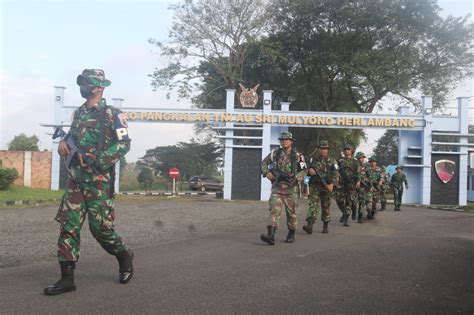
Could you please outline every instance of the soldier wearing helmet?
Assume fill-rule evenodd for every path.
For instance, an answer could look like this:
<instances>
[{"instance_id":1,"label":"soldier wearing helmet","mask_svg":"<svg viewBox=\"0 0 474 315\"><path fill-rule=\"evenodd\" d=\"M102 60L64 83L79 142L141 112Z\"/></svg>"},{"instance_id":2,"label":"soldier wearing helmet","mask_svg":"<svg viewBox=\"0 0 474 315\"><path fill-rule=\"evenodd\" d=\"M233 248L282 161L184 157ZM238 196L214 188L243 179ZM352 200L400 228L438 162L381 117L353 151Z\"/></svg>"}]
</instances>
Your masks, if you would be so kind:
<instances>
[{"instance_id":1,"label":"soldier wearing helmet","mask_svg":"<svg viewBox=\"0 0 474 315\"><path fill-rule=\"evenodd\" d=\"M369 184L367 191L367 213L368 211L367 219L374 219L376 211L376 205L380 197L380 189L381 191L383 181L381 168L377 164L377 159L375 156L371 156L369 160L370 166L367 171L368 184Z\"/></svg>"},{"instance_id":2,"label":"soldier wearing helmet","mask_svg":"<svg viewBox=\"0 0 474 315\"><path fill-rule=\"evenodd\" d=\"M296 206L297 208L297 194L298 184L302 182L306 173L306 165L304 156L295 150L293 146L294 140L292 133L288 131L283 131L279 137L281 148L272 150L262 162L261 170L264 178L265 177L272 182L272 190L269 205L270 214L269 219L269 224L267 227L267 234L261 234L261 240L271 245L275 245L275 234L278 227L280 215L283 209L286 213L288 233L285 243L293 243L295 239L295 232L297 225Z\"/></svg>"},{"instance_id":3,"label":"soldier wearing helmet","mask_svg":"<svg viewBox=\"0 0 474 315\"><path fill-rule=\"evenodd\" d=\"M86 99L85 103L74 112L71 127L66 137L67 142L63 140L59 143L58 151L60 155L68 157L73 163L69 164L68 175L65 192L55 220L60 221L60 233L58 241L58 256L61 272L61 279L55 284L44 289L45 295L55 295L76 290L74 282L74 271L79 258L80 246L80 233L83 221L87 217L92 235L109 254L116 256L119 264L119 283L128 283L133 275L133 252L125 247L123 240L114 229L114 176L115 164L130 150L130 139L128 135L126 117L118 109L108 105L102 97L104 89L111 84L101 69L86 69L76 78L82 97ZM73 144L84 153L73 153L68 143Z\"/></svg>"},{"instance_id":4,"label":"soldier wearing helmet","mask_svg":"<svg viewBox=\"0 0 474 315\"><path fill-rule=\"evenodd\" d=\"M347 227L349 226L348 219L352 211L352 219L355 220L355 216L357 211L358 205L356 186L360 179L359 166L357 160L353 158L354 149L351 144L346 143L343 147L343 151L344 157L338 160L339 178L339 186L336 198L338 206L342 213L340 221L342 223Z\"/></svg>"}]
</instances>

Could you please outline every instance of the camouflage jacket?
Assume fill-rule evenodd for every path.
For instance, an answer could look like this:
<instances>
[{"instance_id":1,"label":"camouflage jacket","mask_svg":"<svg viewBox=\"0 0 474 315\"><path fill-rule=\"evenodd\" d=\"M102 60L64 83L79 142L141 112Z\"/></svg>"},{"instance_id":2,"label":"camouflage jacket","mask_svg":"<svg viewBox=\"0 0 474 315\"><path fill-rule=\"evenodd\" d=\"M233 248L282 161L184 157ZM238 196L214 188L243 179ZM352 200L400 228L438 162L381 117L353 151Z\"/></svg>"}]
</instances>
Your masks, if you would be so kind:
<instances>
[{"instance_id":1,"label":"camouflage jacket","mask_svg":"<svg viewBox=\"0 0 474 315\"><path fill-rule=\"evenodd\" d=\"M69 171L69 177L76 181L110 181L110 173L111 169L119 159L123 157L130 149L130 140L128 134L126 117L120 110L106 104L104 99L98 103L99 108L87 108L85 103L74 112L71 127L68 133L67 137L72 137L78 146L84 150L84 152L93 154L96 157L94 163L95 167L99 170L99 174L94 173L90 167L81 167L78 162ZM103 126L102 137L100 137L101 129L101 125ZM99 149L99 140L103 143ZM105 119L104 125L100 122Z\"/></svg>"},{"instance_id":2,"label":"camouflage jacket","mask_svg":"<svg viewBox=\"0 0 474 315\"><path fill-rule=\"evenodd\" d=\"M338 167L334 158L328 157L324 158L318 154L310 158L308 165L308 171L311 167L319 174L320 178L318 178L318 175L312 176L310 181L310 185L325 190L326 188L323 183L323 182L327 185L331 184L335 184L337 177L337 171Z\"/></svg>"},{"instance_id":3,"label":"camouflage jacket","mask_svg":"<svg viewBox=\"0 0 474 315\"><path fill-rule=\"evenodd\" d=\"M405 187L408 187L408 183L405 174L401 173L395 173L391 178L390 185L394 188L396 188L400 190L403 189L403 183L405 183Z\"/></svg>"},{"instance_id":4,"label":"camouflage jacket","mask_svg":"<svg viewBox=\"0 0 474 315\"><path fill-rule=\"evenodd\" d=\"M340 179L340 185L342 188L351 189L355 188L356 183L361 180L361 176L359 168L359 164L357 160L352 158L350 159L343 158L339 159L338 163Z\"/></svg>"},{"instance_id":5,"label":"camouflage jacket","mask_svg":"<svg viewBox=\"0 0 474 315\"><path fill-rule=\"evenodd\" d=\"M262 173L264 176L273 169L275 169L281 172L292 175L296 178L297 182L302 182L306 173L306 163L303 155L293 150L289 153L288 153L280 148L272 150L262 162L261 169ZM287 181L276 180L272 182L272 192L283 194L289 194L296 193L298 187L297 183L292 184L287 182Z\"/></svg>"},{"instance_id":6,"label":"camouflage jacket","mask_svg":"<svg viewBox=\"0 0 474 315\"><path fill-rule=\"evenodd\" d=\"M378 166L374 169L373 169L369 166L368 165L366 172L367 180L367 184L365 187L367 191L373 190L380 191L382 188L381 184L382 178L382 169Z\"/></svg>"}]
</instances>

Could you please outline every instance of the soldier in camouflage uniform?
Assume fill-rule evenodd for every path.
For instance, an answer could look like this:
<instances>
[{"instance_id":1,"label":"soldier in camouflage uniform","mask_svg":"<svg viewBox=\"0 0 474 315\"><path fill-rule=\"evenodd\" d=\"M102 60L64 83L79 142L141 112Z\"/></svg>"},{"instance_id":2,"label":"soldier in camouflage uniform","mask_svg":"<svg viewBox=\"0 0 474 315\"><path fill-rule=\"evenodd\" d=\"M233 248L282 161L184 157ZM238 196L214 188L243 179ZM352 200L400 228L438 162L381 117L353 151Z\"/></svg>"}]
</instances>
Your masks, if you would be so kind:
<instances>
[{"instance_id":1,"label":"soldier in camouflage uniform","mask_svg":"<svg viewBox=\"0 0 474 315\"><path fill-rule=\"evenodd\" d=\"M385 167L382 167L382 186L380 192L380 197L381 207L380 211L384 211L386 208L386 194L388 193L389 185L388 174Z\"/></svg>"},{"instance_id":2,"label":"soldier in camouflage uniform","mask_svg":"<svg viewBox=\"0 0 474 315\"><path fill-rule=\"evenodd\" d=\"M374 219L376 211L376 205L380 197L380 192L382 184L382 172L381 168L377 166L377 161L376 157L372 156L369 160L370 167L368 167L367 172L368 183L367 190L367 213L368 211L367 219Z\"/></svg>"},{"instance_id":3,"label":"soldier in camouflage uniform","mask_svg":"<svg viewBox=\"0 0 474 315\"><path fill-rule=\"evenodd\" d=\"M336 197L338 206L343 214L340 220L346 227L349 226L348 219L352 210L352 217L354 221L358 206L358 197L356 189L356 185L360 180L359 165L356 159L353 158L353 147L349 144L345 144L343 150L344 154L344 158L339 159L338 164L340 179Z\"/></svg>"},{"instance_id":4,"label":"soldier in camouflage uniform","mask_svg":"<svg viewBox=\"0 0 474 315\"><path fill-rule=\"evenodd\" d=\"M271 245L275 243L274 238L278 225L282 210L286 211L287 226L289 231L285 242L290 243L294 242L294 236L297 224L296 208L297 206L297 193L298 183L302 182L306 173L306 164L303 155L295 151L293 147L294 139L292 133L287 131L281 133L280 139L281 148L272 150L268 156L262 161L262 175L272 182L272 190L269 202L270 218L270 223L267 227L267 234L261 234L261 240Z\"/></svg>"},{"instance_id":5,"label":"soldier in camouflage uniform","mask_svg":"<svg viewBox=\"0 0 474 315\"><path fill-rule=\"evenodd\" d=\"M402 171L402 167L401 166L397 166L396 171L397 171L392 177L390 183L390 187L391 185L394 195L394 210L397 211L401 211L401 209L400 209L403 193L403 182L405 185L406 189L408 189L408 183L405 175Z\"/></svg>"},{"instance_id":6,"label":"soldier in camouflage uniform","mask_svg":"<svg viewBox=\"0 0 474 315\"><path fill-rule=\"evenodd\" d=\"M110 81L106 79L103 71L99 69L86 69L77 78L77 83L80 87L80 93L87 101L74 112L73 119L67 138L71 138L82 151L73 156L74 162L68 170L68 175L65 192L57 215L55 219L60 223L60 233L58 241L58 258L61 270L61 279L55 284L46 288L43 292L48 295L55 295L75 290L74 279L74 270L80 254L80 233L83 222L87 216L91 233L101 246L110 254L116 256L119 263L119 283L127 283L133 277L133 252L126 248L121 238L114 229L114 201L113 192L115 163L130 150L130 140L128 135L126 117L117 109L106 104L102 97L104 88L110 85ZM63 156L72 155L70 149L64 140L59 143L58 153Z\"/></svg>"},{"instance_id":7,"label":"soldier in camouflage uniform","mask_svg":"<svg viewBox=\"0 0 474 315\"><path fill-rule=\"evenodd\" d=\"M322 140L319 145L319 154L311 157L307 166L308 170L308 174L311 178L309 184L309 201L310 201L306 220L308 224L303 226L303 230L312 235L313 225L317 218L321 208L322 210L321 220L323 221L323 228L322 233L328 233L328 224L330 220L330 204L332 192L337 175L337 165L335 160L329 156L329 146L328 141Z\"/></svg>"},{"instance_id":8,"label":"soldier in camouflage uniform","mask_svg":"<svg viewBox=\"0 0 474 315\"><path fill-rule=\"evenodd\" d=\"M368 193L369 191L369 183L367 171L368 168L365 162L366 155L362 152L357 152L356 157L358 164L360 179L356 186L358 198L358 223L362 223L362 219L363 215L365 209L367 209L369 197Z\"/></svg>"}]
</instances>

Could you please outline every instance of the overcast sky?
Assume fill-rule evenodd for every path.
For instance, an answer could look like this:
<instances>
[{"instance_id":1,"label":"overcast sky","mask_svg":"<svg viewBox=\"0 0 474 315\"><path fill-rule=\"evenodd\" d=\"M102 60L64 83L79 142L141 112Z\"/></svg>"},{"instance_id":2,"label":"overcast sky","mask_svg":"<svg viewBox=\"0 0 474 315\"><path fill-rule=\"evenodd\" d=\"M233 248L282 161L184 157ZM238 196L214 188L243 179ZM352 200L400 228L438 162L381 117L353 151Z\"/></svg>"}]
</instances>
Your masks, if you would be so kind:
<instances>
[{"instance_id":1,"label":"overcast sky","mask_svg":"<svg viewBox=\"0 0 474 315\"><path fill-rule=\"evenodd\" d=\"M39 126L40 123L51 123L53 118L54 86L65 86L65 104L79 106L82 102L75 80L77 75L85 68L102 68L112 83L105 91L105 96L111 104L111 98L125 98L124 107L189 108L191 104L186 100L166 99L163 91L153 92L148 75L163 64L152 45L147 42L149 38L166 40L171 22L170 12L167 8L172 1L161 0L142 1L104 0L65 1L1 0L1 66L0 71L1 93L0 118L0 149L5 149L14 136L23 133L29 136L34 134L40 137L40 149L50 149L51 141L45 128ZM149 149L158 146L175 144L179 141L187 141L193 136L192 125L178 124L146 124L134 123L129 126L132 139L132 149L127 156L127 161L134 161ZM472 0L437 1L443 9L443 15L463 16L474 11ZM473 80L468 80L452 96L474 96ZM368 142L361 146L369 154L382 131L370 131Z\"/></svg>"}]
</instances>

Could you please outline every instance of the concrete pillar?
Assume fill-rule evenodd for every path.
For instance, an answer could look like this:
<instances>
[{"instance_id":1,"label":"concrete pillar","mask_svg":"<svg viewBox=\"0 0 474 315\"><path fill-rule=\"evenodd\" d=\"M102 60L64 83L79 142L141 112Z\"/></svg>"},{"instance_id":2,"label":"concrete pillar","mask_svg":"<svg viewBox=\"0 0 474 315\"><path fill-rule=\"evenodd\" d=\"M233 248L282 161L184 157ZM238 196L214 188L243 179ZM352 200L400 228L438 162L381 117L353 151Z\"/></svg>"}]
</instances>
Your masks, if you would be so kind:
<instances>
[{"instance_id":1,"label":"concrete pillar","mask_svg":"<svg viewBox=\"0 0 474 315\"><path fill-rule=\"evenodd\" d=\"M119 193L120 191L120 160L117 162L115 166L115 178L114 189L116 193ZM123 98L112 98L112 102L113 106L117 108L121 108L124 100Z\"/></svg>"},{"instance_id":2,"label":"concrete pillar","mask_svg":"<svg viewBox=\"0 0 474 315\"><path fill-rule=\"evenodd\" d=\"M423 166L421 174L421 203L424 205L430 205L431 201L431 173L432 153L431 155L432 147L432 135L433 127L432 104L432 97L428 96L422 96L422 101L423 117L425 121L425 126L422 132L422 153L422 162Z\"/></svg>"},{"instance_id":3,"label":"concrete pillar","mask_svg":"<svg viewBox=\"0 0 474 315\"><path fill-rule=\"evenodd\" d=\"M57 151L60 138L52 141L52 156L51 179L51 190L59 190L60 165L60 157ZM64 93L65 87L59 86L55 86L54 114L54 118L53 125L62 125L62 111L64 104ZM52 131L54 132L55 127Z\"/></svg>"},{"instance_id":4,"label":"concrete pillar","mask_svg":"<svg viewBox=\"0 0 474 315\"><path fill-rule=\"evenodd\" d=\"M264 123L262 133L262 160L270 153L271 137L271 124L267 123ZM272 96L273 90L263 90L263 115L271 115L272 111L271 107L272 105ZM271 185L270 181L266 179L261 179L261 201L269 200L271 193Z\"/></svg>"},{"instance_id":5,"label":"concrete pillar","mask_svg":"<svg viewBox=\"0 0 474 315\"><path fill-rule=\"evenodd\" d=\"M464 136L461 136L459 142L464 145L460 145L459 168L459 205L464 207L467 203L467 184L468 162L468 138ZM468 134L469 130L469 97L457 97L458 103L459 131L462 134Z\"/></svg>"},{"instance_id":6,"label":"concrete pillar","mask_svg":"<svg viewBox=\"0 0 474 315\"><path fill-rule=\"evenodd\" d=\"M224 163L224 187L223 198L229 200L231 199L232 189L232 175L233 145L233 139L225 138ZM235 104L235 89L226 89L226 114L234 114ZM231 137L235 134L232 129L225 129L226 137ZM226 122L226 127L233 127L235 123L231 122Z\"/></svg>"}]
</instances>

